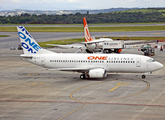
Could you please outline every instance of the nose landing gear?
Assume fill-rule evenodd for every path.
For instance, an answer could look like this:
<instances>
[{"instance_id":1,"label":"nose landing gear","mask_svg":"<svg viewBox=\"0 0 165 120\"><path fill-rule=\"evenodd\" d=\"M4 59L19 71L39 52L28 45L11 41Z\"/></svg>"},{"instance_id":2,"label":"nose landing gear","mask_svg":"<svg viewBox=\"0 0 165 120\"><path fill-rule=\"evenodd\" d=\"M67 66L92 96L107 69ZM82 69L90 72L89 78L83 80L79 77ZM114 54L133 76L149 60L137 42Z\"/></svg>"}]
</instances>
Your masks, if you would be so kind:
<instances>
[{"instance_id":1,"label":"nose landing gear","mask_svg":"<svg viewBox=\"0 0 165 120\"><path fill-rule=\"evenodd\" d=\"M142 79L145 79L146 77L146 75L142 75Z\"/></svg>"}]
</instances>

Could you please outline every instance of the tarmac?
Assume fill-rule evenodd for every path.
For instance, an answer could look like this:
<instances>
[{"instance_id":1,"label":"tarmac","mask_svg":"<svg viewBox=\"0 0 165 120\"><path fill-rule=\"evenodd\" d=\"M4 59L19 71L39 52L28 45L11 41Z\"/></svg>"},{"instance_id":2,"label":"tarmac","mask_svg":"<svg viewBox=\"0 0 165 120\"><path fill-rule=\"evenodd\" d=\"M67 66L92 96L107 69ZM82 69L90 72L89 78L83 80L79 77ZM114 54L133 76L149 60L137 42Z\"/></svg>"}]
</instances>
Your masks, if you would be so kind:
<instances>
[{"instance_id":1,"label":"tarmac","mask_svg":"<svg viewBox=\"0 0 165 120\"><path fill-rule=\"evenodd\" d=\"M8 48L3 48L0 52L0 116L0 120L164 120L165 118L165 68L156 71L151 74L146 76L146 80L141 78L141 74L119 73L109 73L106 79L89 79L81 80L79 77L80 73L67 72L57 71L49 71L45 69L27 62L21 60L19 56L22 52L22 50L11 50ZM158 61L165 65L165 50L161 51L157 48L156 54L153 58ZM139 54L143 55L144 54L136 49L123 49L122 54L128 53L131 54ZM50 49L56 52L75 52L68 49Z\"/></svg>"}]
</instances>

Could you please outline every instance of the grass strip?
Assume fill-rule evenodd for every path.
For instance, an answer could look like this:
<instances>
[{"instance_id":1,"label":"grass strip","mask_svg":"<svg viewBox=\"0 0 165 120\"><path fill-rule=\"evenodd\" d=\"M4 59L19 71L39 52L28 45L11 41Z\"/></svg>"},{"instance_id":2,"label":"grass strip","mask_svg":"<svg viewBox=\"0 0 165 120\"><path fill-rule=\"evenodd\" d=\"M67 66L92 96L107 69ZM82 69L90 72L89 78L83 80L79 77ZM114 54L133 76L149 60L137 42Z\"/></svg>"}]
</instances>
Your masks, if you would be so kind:
<instances>
[{"instance_id":1,"label":"grass strip","mask_svg":"<svg viewBox=\"0 0 165 120\"><path fill-rule=\"evenodd\" d=\"M0 37L9 37L9 35L0 35Z\"/></svg>"},{"instance_id":2,"label":"grass strip","mask_svg":"<svg viewBox=\"0 0 165 120\"><path fill-rule=\"evenodd\" d=\"M82 42L86 41L85 40L84 38L79 38L75 39L72 39L58 40L43 42L39 42L39 45L42 47L53 47L45 44L56 44L63 45L75 43ZM165 39L164 37L129 37L129 40L160 40ZM123 40L127 40L127 38L123 37L109 37L114 40L118 39Z\"/></svg>"},{"instance_id":3,"label":"grass strip","mask_svg":"<svg viewBox=\"0 0 165 120\"><path fill-rule=\"evenodd\" d=\"M157 24L165 24L165 22L150 22L144 23L146 22L142 22L138 23L100 23L96 24L92 23L88 23L88 25L132 25L147 24L154 24L152 25ZM82 25L83 27L83 23L81 24L21 24L23 26L29 25L32 26L38 26L45 25L43 26L52 25L58 25L63 26L67 25L71 26ZM17 26L20 26L20 24L1 24L0 25L5 26L15 26L13 25Z\"/></svg>"},{"instance_id":4,"label":"grass strip","mask_svg":"<svg viewBox=\"0 0 165 120\"><path fill-rule=\"evenodd\" d=\"M119 26L114 26L116 27L90 27L90 32L117 32L132 31L150 31L165 30L165 26L121 26L123 27ZM30 32L84 32L84 28L82 27L26 27L26 29ZM17 32L17 31L16 27L0 27L0 32Z\"/></svg>"},{"instance_id":5,"label":"grass strip","mask_svg":"<svg viewBox=\"0 0 165 120\"><path fill-rule=\"evenodd\" d=\"M45 44L55 44L64 45L76 43L81 42L85 42L85 39L83 38L75 38L77 39L72 39L58 40L51 41L43 42L39 42L39 45L42 47L53 47Z\"/></svg>"}]
</instances>

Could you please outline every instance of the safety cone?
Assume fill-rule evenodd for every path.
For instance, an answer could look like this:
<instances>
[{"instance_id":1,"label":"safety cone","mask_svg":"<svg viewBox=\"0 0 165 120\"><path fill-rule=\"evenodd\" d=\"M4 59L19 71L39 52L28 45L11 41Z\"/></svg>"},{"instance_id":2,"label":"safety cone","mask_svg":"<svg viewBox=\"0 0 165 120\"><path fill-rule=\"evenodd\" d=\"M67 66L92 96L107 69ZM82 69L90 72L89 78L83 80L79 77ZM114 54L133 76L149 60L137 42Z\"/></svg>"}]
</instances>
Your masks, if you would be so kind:
<instances>
[{"instance_id":1,"label":"safety cone","mask_svg":"<svg viewBox=\"0 0 165 120\"><path fill-rule=\"evenodd\" d=\"M163 51L163 49L161 45L160 51Z\"/></svg>"}]
</instances>

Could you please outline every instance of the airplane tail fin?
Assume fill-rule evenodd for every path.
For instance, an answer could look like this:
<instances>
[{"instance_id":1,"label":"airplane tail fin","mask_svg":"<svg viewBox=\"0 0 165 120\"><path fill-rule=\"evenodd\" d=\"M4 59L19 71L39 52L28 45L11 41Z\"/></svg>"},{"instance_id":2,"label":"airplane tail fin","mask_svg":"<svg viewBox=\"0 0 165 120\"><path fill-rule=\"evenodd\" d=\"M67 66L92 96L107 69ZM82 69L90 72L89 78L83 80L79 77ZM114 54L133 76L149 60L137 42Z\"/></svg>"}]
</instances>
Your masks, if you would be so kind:
<instances>
[{"instance_id":1,"label":"airplane tail fin","mask_svg":"<svg viewBox=\"0 0 165 120\"><path fill-rule=\"evenodd\" d=\"M85 38L85 42L88 42L93 40L90 35L87 23L85 16L83 19L84 25L84 32Z\"/></svg>"},{"instance_id":2,"label":"airplane tail fin","mask_svg":"<svg viewBox=\"0 0 165 120\"><path fill-rule=\"evenodd\" d=\"M55 53L41 48L39 45L30 34L23 26L17 26L18 34L20 39L24 54L28 54L26 55L31 54L40 54L51 53Z\"/></svg>"}]
</instances>

